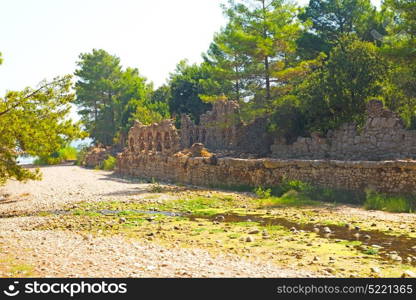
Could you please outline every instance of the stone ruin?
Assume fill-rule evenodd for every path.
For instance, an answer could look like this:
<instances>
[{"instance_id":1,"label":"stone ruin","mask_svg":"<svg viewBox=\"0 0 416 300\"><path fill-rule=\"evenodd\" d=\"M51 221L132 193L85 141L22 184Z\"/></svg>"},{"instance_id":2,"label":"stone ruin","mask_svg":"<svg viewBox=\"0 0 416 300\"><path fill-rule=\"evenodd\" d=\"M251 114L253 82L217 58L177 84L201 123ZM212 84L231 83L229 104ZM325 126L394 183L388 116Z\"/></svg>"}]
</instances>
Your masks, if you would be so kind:
<instances>
[{"instance_id":1,"label":"stone ruin","mask_svg":"<svg viewBox=\"0 0 416 300\"><path fill-rule=\"evenodd\" d=\"M196 124L186 115L181 115L181 128L177 129L172 120L167 120L147 126L137 121L128 133L128 146L123 152L125 156L150 155L156 154L170 156L185 149L190 149L194 144L199 143L209 151L215 153L220 157L228 156L232 157L251 158L270 157L280 159L311 159L362 160L375 161L397 159L416 159L416 130L409 130L405 129L403 122L397 114L384 108L382 102L375 100L370 101L367 105L366 119L362 129L353 123L344 124L337 130L329 131L326 138L314 133L309 137L299 137L293 144L287 144L283 138L275 138L274 144L272 137L267 131L268 122L266 118L259 118L249 124L244 123L240 117L240 112L238 102L220 100L214 103L212 110L200 116L200 123ZM91 151L86 160L86 166L92 166L108 156L109 150L98 148Z\"/></svg>"},{"instance_id":2,"label":"stone ruin","mask_svg":"<svg viewBox=\"0 0 416 300\"><path fill-rule=\"evenodd\" d=\"M325 159L348 160L366 160L375 161L393 159L411 159L416 158L416 130L409 130L405 129L403 122L399 116L395 113L383 108L382 102L375 100L371 100L367 105L366 119L363 128L359 129L355 123L348 123L343 125L337 130L329 131L326 137L322 137L317 134L312 134L311 137L300 137L291 145L286 144L284 140L277 140L272 147L272 157L287 159L299 158L306 159Z\"/></svg>"},{"instance_id":3,"label":"stone ruin","mask_svg":"<svg viewBox=\"0 0 416 300\"><path fill-rule=\"evenodd\" d=\"M151 125L143 125L139 122L137 120L129 132L128 137L128 152L137 154L150 153L159 153L165 155L170 155L180 150L180 139L177 131L171 120L165 120L160 123L155 123Z\"/></svg>"},{"instance_id":4,"label":"stone ruin","mask_svg":"<svg viewBox=\"0 0 416 300\"><path fill-rule=\"evenodd\" d=\"M245 124L240 120L238 103L231 101L219 101L214 104L213 110L201 116L201 124L195 124L188 116L182 116L182 129L177 129L170 120L146 126L136 122L129 132L128 145L122 153L118 154L116 172L125 175L206 186L277 186L284 178L309 182L317 185L362 191L368 188L383 192L394 193L416 193L413 188L416 184L416 161L399 159L411 159L416 157L416 131L405 129L402 120L394 113L384 108L380 101L369 101L367 108L367 118L364 126L361 130L354 124L347 124L323 137L313 133L311 137L300 137L291 146L279 139L271 146L271 136L266 132L267 120L261 118L250 124ZM245 157L244 153L250 153L254 156Z\"/></svg>"},{"instance_id":5,"label":"stone ruin","mask_svg":"<svg viewBox=\"0 0 416 300\"><path fill-rule=\"evenodd\" d=\"M181 140L181 147L188 148L195 143L202 143L209 149L213 151L222 151L226 150L230 151L232 156L238 156L244 153L249 153L256 156L267 156L270 152L270 147L272 143L272 138L267 132L267 120L261 117L248 125L241 121L239 104L235 101L227 101L221 100L214 103L213 110L208 112L200 116L200 124L196 125L187 115L182 115L180 132Z\"/></svg>"}]
</instances>

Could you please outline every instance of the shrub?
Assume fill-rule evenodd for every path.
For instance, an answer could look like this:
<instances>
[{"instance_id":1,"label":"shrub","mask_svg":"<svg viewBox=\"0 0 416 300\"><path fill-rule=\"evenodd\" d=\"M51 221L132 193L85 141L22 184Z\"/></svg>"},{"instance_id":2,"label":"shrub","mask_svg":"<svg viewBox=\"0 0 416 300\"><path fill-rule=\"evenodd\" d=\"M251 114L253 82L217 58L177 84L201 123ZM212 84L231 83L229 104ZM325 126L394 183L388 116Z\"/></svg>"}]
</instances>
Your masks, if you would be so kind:
<instances>
[{"instance_id":1,"label":"shrub","mask_svg":"<svg viewBox=\"0 0 416 300\"><path fill-rule=\"evenodd\" d=\"M411 212L415 210L416 203L415 198L411 196L401 195L388 195L368 190L366 193L366 199L363 206L367 209L380 210L391 212L398 212L396 213L405 212Z\"/></svg>"},{"instance_id":2,"label":"shrub","mask_svg":"<svg viewBox=\"0 0 416 300\"><path fill-rule=\"evenodd\" d=\"M272 190L270 188L266 189L264 189L260 186L254 189L254 193L260 198L262 198L262 199L271 197L272 193Z\"/></svg>"},{"instance_id":3,"label":"shrub","mask_svg":"<svg viewBox=\"0 0 416 300\"><path fill-rule=\"evenodd\" d=\"M76 159L76 164L80 166L84 163L85 158L89 150L89 146L87 145L83 145L78 148L78 151Z\"/></svg>"},{"instance_id":4,"label":"shrub","mask_svg":"<svg viewBox=\"0 0 416 300\"><path fill-rule=\"evenodd\" d=\"M62 148L48 156L45 156L37 158L34 162L35 165L54 165L59 164L66 161L72 160L76 160L78 152L76 148L69 146Z\"/></svg>"},{"instance_id":5,"label":"shrub","mask_svg":"<svg viewBox=\"0 0 416 300\"><path fill-rule=\"evenodd\" d=\"M116 163L116 158L110 155L107 159L103 161L102 168L104 170L109 171L114 170Z\"/></svg>"}]
</instances>

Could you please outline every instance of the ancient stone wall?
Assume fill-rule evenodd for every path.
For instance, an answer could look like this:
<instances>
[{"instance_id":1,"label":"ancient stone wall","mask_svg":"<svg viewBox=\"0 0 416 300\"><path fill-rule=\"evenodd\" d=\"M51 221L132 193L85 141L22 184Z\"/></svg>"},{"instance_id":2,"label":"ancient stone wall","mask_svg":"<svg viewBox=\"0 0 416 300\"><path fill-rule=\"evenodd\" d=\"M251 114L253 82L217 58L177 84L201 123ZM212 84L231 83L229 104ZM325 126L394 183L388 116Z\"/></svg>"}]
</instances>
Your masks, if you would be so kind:
<instances>
[{"instance_id":1,"label":"ancient stone wall","mask_svg":"<svg viewBox=\"0 0 416 300\"><path fill-rule=\"evenodd\" d=\"M213 109L205 114L201 115L200 124L196 125L187 115L182 115L181 122L181 147L188 148L195 143L203 143L209 150L227 150L234 151L238 153L248 153L262 155L270 154L270 148L272 140L266 129L267 129L267 118L260 118L249 124L242 122L240 118L240 112L238 103L234 101L230 101L218 100L213 105Z\"/></svg>"},{"instance_id":2,"label":"ancient stone wall","mask_svg":"<svg viewBox=\"0 0 416 300\"><path fill-rule=\"evenodd\" d=\"M165 155L170 155L180 150L180 139L177 131L171 120L164 120L164 121L150 125L144 125L136 121L134 125L129 132L128 137L128 148L124 150L135 155L140 155L152 153L159 153Z\"/></svg>"},{"instance_id":3,"label":"ancient stone wall","mask_svg":"<svg viewBox=\"0 0 416 300\"><path fill-rule=\"evenodd\" d=\"M388 110L383 108L383 104L380 101L374 100L368 103L367 110L367 117L363 128L360 131L355 124L345 124L335 131L330 131L325 138L315 134L310 137L299 137L295 143L288 145L282 140L276 141L272 148L272 157L281 158L324 159L355 160L374 160L397 159L411 159L416 158L416 130L406 130L400 117Z\"/></svg>"},{"instance_id":4,"label":"ancient stone wall","mask_svg":"<svg viewBox=\"0 0 416 300\"><path fill-rule=\"evenodd\" d=\"M124 175L146 178L155 178L160 180L205 186L274 186L280 184L283 178L308 182L320 186L364 191L367 187L380 192L397 193L415 193L414 187L416 183L416 162L402 161L342 161L320 160L278 160L269 158L260 159L219 158L214 160L210 157L166 156L155 154L150 155L128 156L124 153L119 155L117 172Z\"/></svg>"}]
</instances>

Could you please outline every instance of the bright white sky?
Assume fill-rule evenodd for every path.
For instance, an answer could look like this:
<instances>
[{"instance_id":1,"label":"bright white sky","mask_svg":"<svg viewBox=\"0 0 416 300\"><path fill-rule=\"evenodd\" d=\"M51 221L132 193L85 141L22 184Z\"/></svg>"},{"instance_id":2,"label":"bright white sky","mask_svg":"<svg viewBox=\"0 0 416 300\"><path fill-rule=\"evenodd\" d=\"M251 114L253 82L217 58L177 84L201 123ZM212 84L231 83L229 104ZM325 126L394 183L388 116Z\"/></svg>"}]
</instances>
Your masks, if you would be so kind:
<instances>
[{"instance_id":1,"label":"bright white sky","mask_svg":"<svg viewBox=\"0 0 416 300\"><path fill-rule=\"evenodd\" d=\"M207 50L214 34L225 22L220 6L225 0L17 0L2 0L0 7L0 50L3 54L4 62L0 69L0 96L7 90L14 90L29 86L34 86L43 79L52 79L54 76L73 73L78 56L82 52L88 52L95 48L101 48L120 57L122 65L139 68L140 72L157 86L163 84L178 62L185 58L192 62L201 61L201 53ZM303 6L309 0L298 0Z\"/></svg>"}]
</instances>

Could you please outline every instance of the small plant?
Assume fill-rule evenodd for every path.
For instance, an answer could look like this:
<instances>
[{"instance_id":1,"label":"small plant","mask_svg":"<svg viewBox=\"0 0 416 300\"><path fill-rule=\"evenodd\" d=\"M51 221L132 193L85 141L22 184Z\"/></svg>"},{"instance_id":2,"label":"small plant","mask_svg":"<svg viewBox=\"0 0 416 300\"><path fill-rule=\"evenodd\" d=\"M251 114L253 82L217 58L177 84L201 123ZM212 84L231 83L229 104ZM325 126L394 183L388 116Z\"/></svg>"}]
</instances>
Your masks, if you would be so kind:
<instances>
[{"instance_id":1,"label":"small plant","mask_svg":"<svg viewBox=\"0 0 416 300\"><path fill-rule=\"evenodd\" d=\"M270 188L266 189L265 189L260 186L254 190L254 192L259 198L263 199L271 197L272 193L272 190Z\"/></svg>"},{"instance_id":2,"label":"small plant","mask_svg":"<svg viewBox=\"0 0 416 300\"><path fill-rule=\"evenodd\" d=\"M69 146L62 148L55 152L47 156L38 157L34 162L35 165L54 165L62 163L66 161L76 160L78 152L76 148Z\"/></svg>"},{"instance_id":3,"label":"small plant","mask_svg":"<svg viewBox=\"0 0 416 300\"><path fill-rule=\"evenodd\" d=\"M161 193L163 191L163 187L154 179L156 178L152 178L151 182L152 184L151 189L150 187L150 192L155 193Z\"/></svg>"},{"instance_id":4,"label":"small plant","mask_svg":"<svg viewBox=\"0 0 416 300\"><path fill-rule=\"evenodd\" d=\"M102 166L103 170L109 171L114 170L116 163L116 158L112 156L109 156L105 161L104 159Z\"/></svg>"},{"instance_id":5,"label":"small plant","mask_svg":"<svg viewBox=\"0 0 416 300\"><path fill-rule=\"evenodd\" d=\"M381 210L391 212L403 213L405 212L409 213L413 211L415 207L416 201L414 197L402 195L388 195L380 193L370 190L366 191L366 199L364 205L365 209Z\"/></svg>"}]
</instances>

